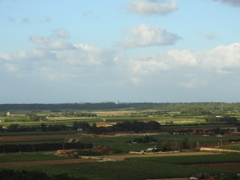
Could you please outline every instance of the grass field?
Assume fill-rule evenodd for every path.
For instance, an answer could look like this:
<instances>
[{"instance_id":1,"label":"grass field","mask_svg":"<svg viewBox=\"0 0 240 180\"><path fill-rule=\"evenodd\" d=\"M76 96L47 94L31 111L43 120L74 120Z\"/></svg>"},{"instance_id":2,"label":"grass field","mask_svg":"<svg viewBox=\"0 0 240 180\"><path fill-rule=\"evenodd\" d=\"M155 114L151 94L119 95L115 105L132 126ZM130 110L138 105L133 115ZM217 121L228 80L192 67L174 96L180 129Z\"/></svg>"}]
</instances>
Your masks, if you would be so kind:
<instances>
[{"instance_id":1,"label":"grass field","mask_svg":"<svg viewBox=\"0 0 240 180\"><path fill-rule=\"evenodd\" d=\"M92 143L95 145L102 145L106 146L110 149L112 150L128 152L129 151L135 151L146 150L147 148L151 148L156 147L157 143L130 143L132 144L126 143L126 142L130 140L132 141L136 138L142 138L145 136L125 136L123 137L99 137L83 138L82 137L81 142L88 143ZM177 148L179 142L186 138L188 138L193 141L197 143L197 141L199 146L206 146L210 143L216 142L220 142L220 140L223 144L225 142L229 143L229 139L235 140L234 139L238 140L240 138L238 137L220 137L222 138L216 137L195 136L185 135L173 135L169 134L171 135L154 135L153 137L160 140L170 140L170 141L174 147L177 143Z\"/></svg>"},{"instance_id":2,"label":"grass field","mask_svg":"<svg viewBox=\"0 0 240 180\"><path fill-rule=\"evenodd\" d=\"M77 134L76 135L77 131L58 131L54 132L54 131L45 132L37 131L38 132L18 133L9 133L10 136L8 138L4 132L4 136L0 136L0 140L1 144L15 144L13 143L21 144L25 144L48 143L55 143L59 142L62 143L65 139L74 138L79 138L79 141L83 143L93 143L93 145L103 145L108 147L108 148L117 152L122 152L146 150L147 148L156 147L157 143L128 143L126 142L130 140L132 142L136 138L143 138L143 135L130 136L126 135L127 136L106 137L100 135L99 137L88 137L87 138L88 134L83 135L81 134ZM177 146L178 148L178 143L182 141L185 137L197 143L198 142L199 147L206 146L210 143L215 143L219 142L223 143L227 142L228 144L230 140L239 140L240 138L238 136L218 137L193 136L189 135L174 135L171 134L167 135L153 135L153 137L159 140L170 140L173 146ZM88 135L91 136L91 134Z\"/></svg>"},{"instance_id":3,"label":"grass field","mask_svg":"<svg viewBox=\"0 0 240 180\"><path fill-rule=\"evenodd\" d=\"M221 170L215 169L204 168L195 166L189 166L185 165L175 164L177 161L181 161L184 163L189 163L189 159L193 157L183 156L185 157L174 157L174 159L171 157L157 158L139 158L129 159L124 161L108 162L94 162L73 164L43 165L39 166L25 167L16 167L10 169L21 170L29 170L27 171L37 170L51 174L56 174L65 173L70 176L79 177L85 176L90 180L116 180L114 179L123 180L129 179L134 180L152 179L167 178L179 178L183 177L188 178L192 176L196 176L197 173L204 172L209 174L214 175L218 173L224 173L228 174L229 172ZM215 158L215 162L217 162L217 159L221 159L223 157L219 155L213 155L211 156L197 157L194 159L201 159L198 161L205 162Z\"/></svg>"},{"instance_id":4,"label":"grass field","mask_svg":"<svg viewBox=\"0 0 240 180\"><path fill-rule=\"evenodd\" d=\"M224 163L233 163L240 162L240 154L234 153L236 154L222 154L210 155L192 156L179 156L175 157L173 156L159 157L155 157L137 158L129 158L125 160L127 160L131 161L135 160L148 161L161 163L180 164L188 165L195 164L205 164Z\"/></svg>"},{"instance_id":5,"label":"grass field","mask_svg":"<svg viewBox=\"0 0 240 180\"><path fill-rule=\"evenodd\" d=\"M218 154L214 155L202 156L201 157L197 156L172 157L150 158L134 158L119 162L98 162L71 164L46 165L27 167L22 167L10 168L17 170L35 170L45 172L49 174L56 174L65 173L71 176L79 177L84 176L92 180L124 180L128 179L135 180L165 178L175 178L195 176L198 172L205 172L212 175L224 171L216 169L212 169L194 166L189 166L189 164L214 163L235 162L240 162L240 155L236 154ZM102 119L106 119L106 123L115 123L123 121L131 121L135 120L146 121L153 120L162 123L173 121L174 124L181 124L183 128L185 124L198 124L205 123L204 117L186 116L176 116L174 117L170 115L163 117L164 116L146 117L131 117L125 114L112 114L109 111L109 114L99 113L99 118L64 117L57 113L51 113L48 109L48 111L35 112L40 115L55 114L55 117L48 117L46 121L30 122L28 118L21 111L15 112L14 116L4 117L0 117L0 119L6 120L0 124L2 126L8 126L11 124L19 124L19 126L39 125L43 123L47 125L67 125L68 127L72 127L74 121L81 122L96 123L97 125L104 124ZM122 152L146 150L147 148L156 147L156 143L125 143L130 140L133 141L134 138L142 138L143 136L106 137L85 137L83 138L79 135L80 142L87 143L93 143L94 146L101 145L107 146L109 149L119 153ZM77 131L48 131L44 132L40 131L35 132L5 133L0 133L0 139L9 136L33 136L21 141L2 141L1 144L5 143L12 144L20 143L30 143L30 144L46 142L63 142L64 139L70 138L72 134L77 133ZM235 140L239 140L239 137L212 137L181 135L154 135L154 138L164 140L169 139L173 145L176 145L186 137L200 145L211 142L228 142L230 139ZM38 154L22 154L0 155L0 162L25 161L48 160L65 159L61 157L52 156L36 153ZM233 145L224 147L223 148L233 149L234 148L240 150L240 145L237 146ZM57 135L54 137L35 137L32 135ZM190 128L193 126L186 126L186 128Z\"/></svg>"},{"instance_id":6,"label":"grass field","mask_svg":"<svg viewBox=\"0 0 240 180\"><path fill-rule=\"evenodd\" d=\"M48 110L44 110L40 112L33 112L39 115L44 115L48 116L50 114L55 116L53 117L47 117L47 121L42 121L34 122L29 120L29 117L25 116L25 114L30 112L32 111L23 110L25 111L13 111L11 116L4 116L0 117L0 119L6 120L0 124L4 126L8 126L11 124L18 124L21 126L39 125L43 123L47 125L61 124L63 125L72 126L73 122L76 121L80 121L84 122L102 124L102 119L106 119L105 120L110 123L113 122L129 121L137 120L148 121L150 120L162 122L162 123L172 121L176 124L197 123L202 123L206 121L201 117L196 117L192 116L186 117L178 117L174 118L170 116L162 117L164 116L146 117L141 117L141 115L138 117L131 117L131 116L124 113L125 111L113 111L107 111L105 114L104 112L98 113L98 117L94 118L89 118L79 117L69 116L67 117L61 116L61 113L52 113ZM94 110L90 112L94 113ZM114 115L111 113L115 113Z\"/></svg>"},{"instance_id":7,"label":"grass field","mask_svg":"<svg viewBox=\"0 0 240 180\"><path fill-rule=\"evenodd\" d=\"M40 161L47 160L57 160L68 159L72 159L69 157L64 157L49 155L41 154L39 153L29 154L14 153L7 155L0 155L0 163L5 162L13 162L30 161L38 161L42 160Z\"/></svg>"},{"instance_id":8,"label":"grass field","mask_svg":"<svg viewBox=\"0 0 240 180\"><path fill-rule=\"evenodd\" d=\"M237 150L240 150L240 144L232 144L234 145L229 145L219 147L222 149Z\"/></svg>"}]
</instances>

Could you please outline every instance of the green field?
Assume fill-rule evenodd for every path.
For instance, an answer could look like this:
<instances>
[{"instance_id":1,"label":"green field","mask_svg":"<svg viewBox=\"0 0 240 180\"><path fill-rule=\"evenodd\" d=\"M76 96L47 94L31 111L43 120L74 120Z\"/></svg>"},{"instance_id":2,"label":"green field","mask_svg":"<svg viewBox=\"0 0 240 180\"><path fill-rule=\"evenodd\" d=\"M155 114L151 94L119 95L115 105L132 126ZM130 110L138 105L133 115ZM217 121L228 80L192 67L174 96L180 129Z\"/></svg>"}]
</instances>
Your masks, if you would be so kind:
<instances>
[{"instance_id":1,"label":"green field","mask_svg":"<svg viewBox=\"0 0 240 180\"><path fill-rule=\"evenodd\" d=\"M155 157L137 158L127 158L126 160L132 161L135 160L148 161L160 163L179 164L189 165L194 164L205 164L224 163L233 163L240 162L240 154L236 154L238 153L234 154L222 154L210 155L192 156L173 156L159 157Z\"/></svg>"},{"instance_id":2,"label":"green field","mask_svg":"<svg viewBox=\"0 0 240 180\"><path fill-rule=\"evenodd\" d=\"M240 150L240 144L232 144L234 145L229 145L219 147L222 149L237 150Z\"/></svg>"},{"instance_id":3,"label":"green field","mask_svg":"<svg viewBox=\"0 0 240 180\"><path fill-rule=\"evenodd\" d=\"M50 174L60 174L65 173L70 176L79 177L85 177L91 180L124 180L128 179L135 180L165 178L175 178L195 176L200 172L204 172L213 175L224 172L222 170L204 168L190 165L195 164L240 162L240 154L215 154L217 155L199 156L191 156L143 158L132 158L119 162L98 162L71 164L45 165L28 167L21 167L9 168L14 170L41 171ZM13 116L2 116L1 119L6 121L0 124L4 129L13 124L17 124L20 126L27 126L40 125L43 123L48 126L51 125L65 125L68 127L66 131L40 131L42 130L27 132L0 132L0 139L4 136L23 136L46 135L64 135L64 137L46 137L30 138L25 141L21 141L1 142L1 144L27 144L56 143L61 143L73 134L79 133L79 131L69 130L75 121L80 122L88 122L91 126L94 122L98 125L126 121L158 121L161 125L161 130L169 128L173 129L178 128L206 127L206 126L215 128L222 126L232 126L232 124L207 124L203 116L194 116L182 115L177 112L173 112L163 115L158 115L148 116L143 113L152 112L151 110L145 111L136 111L132 116L123 114L118 115L104 114L98 114L98 117L85 117L63 116L59 113L53 113L49 110L34 111L30 111L38 114L47 116L46 120L42 121L30 121L29 117L24 115L29 111L16 111L11 112ZM157 143L133 143L134 138L142 138L146 136L139 133L137 137L128 135L120 137L107 137L103 136L90 138L91 134L79 135L79 141L82 143L91 143L95 146L102 145L107 146L108 150L119 154L131 151L136 151L145 150L149 148L157 147ZM205 146L206 143L217 142L222 142L239 141L240 138L236 136L220 137L213 137L185 135L178 135L170 134L168 135L154 135L154 138L161 140L169 140L175 148L172 149L178 149L180 143L183 139L187 138L201 146ZM0 162L27 161L47 160L66 159L66 158L42 154L39 152L32 154L20 154L0 155ZM233 145L220 148L234 149L240 150L240 145ZM176 125L182 126L163 126L170 122ZM63 110L66 111L80 111L78 110ZM90 113L95 111L84 111ZM225 172L227 175L230 172ZM103 122L104 119L107 123ZM144 130L143 132L149 132ZM238 118L239 116L234 116Z\"/></svg>"},{"instance_id":4,"label":"green field","mask_svg":"<svg viewBox=\"0 0 240 180\"><path fill-rule=\"evenodd\" d=\"M27 154L13 153L15 154L1 155L0 156L0 163L7 162L13 162L30 161L35 161L52 160L57 160L68 159L72 159L69 157L64 157L49 155L37 153L31 154Z\"/></svg>"},{"instance_id":5,"label":"green field","mask_svg":"<svg viewBox=\"0 0 240 180\"><path fill-rule=\"evenodd\" d=\"M138 138L142 138L145 136L126 136L124 137L106 137L98 138L100 137L89 138L85 138L81 139L81 141L89 143L94 143L94 145L104 145L110 148L111 149L116 149L122 151L130 151L128 150L135 151L145 150L148 148L155 147L157 143L132 143L130 144L125 142L129 140L133 141L133 139ZM154 135L153 137L160 140L170 140L170 141L174 146L177 142L177 146L180 141L181 141L186 138L188 138L193 141L199 143L199 145L212 142L218 142L222 141L223 142L227 142L231 139L232 140L239 140L240 138L238 137L220 137L222 138L216 137L194 136L188 135Z\"/></svg>"},{"instance_id":6,"label":"green field","mask_svg":"<svg viewBox=\"0 0 240 180\"><path fill-rule=\"evenodd\" d=\"M86 177L90 180L116 180L114 179L123 180L129 179L134 180L152 179L167 178L179 178L183 177L188 178L192 176L196 176L198 172L199 173L204 172L213 176L214 175L219 173L232 174L226 171L215 169L204 168L195 166L183 165L181 164L191 164L198 160L198 163L210 163L208 162L220 163L224 160L230 162L235 162L236 158L239 159L239 154L237 157L229 154L225 156L223 155L199 156L194 157L192 156L172 157L154 158L136 158L128 159L124 161L108 162L93 162L89 163L67 164L46 165L27 167L21 167L9 168L16 170L24 170L31 171L36 170L50 174L56 174L65 173L70 176L77 177ZM210 160L213 159L213 161Z\"/></svg>"}]
</instances>

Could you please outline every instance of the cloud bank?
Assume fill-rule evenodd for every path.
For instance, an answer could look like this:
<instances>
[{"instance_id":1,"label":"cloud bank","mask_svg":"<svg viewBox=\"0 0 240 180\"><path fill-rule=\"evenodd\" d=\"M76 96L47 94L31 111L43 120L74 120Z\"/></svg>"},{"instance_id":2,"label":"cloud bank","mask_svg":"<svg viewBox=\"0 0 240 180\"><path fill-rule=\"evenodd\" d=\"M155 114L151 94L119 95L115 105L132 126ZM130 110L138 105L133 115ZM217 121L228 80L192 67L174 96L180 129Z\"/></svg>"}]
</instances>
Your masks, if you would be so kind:
<instances>
[{"instance_id":1,"label":"cloud bank","mask_svg":"<svg viewBox=\"0 0 240 180\"><path fill-rule=\"evenodd\" d=\"M51 36L47 37L33 35L29 38L30 42L34 43L35 47L30 51L23 50L14 52L8 52L0 51L0 58L1 72L13 76L18 79L33 78L38 81L47 82L67 82L78 83L82 85L94 82L94 83L120 85L145 86L150 83L157 83L161 81L163 86L169 83L186 88L193 88L205 86L213 81L216 76L228 76L235 73L240 66L240 43L234 43L227 46L219 46L213 49L193 52L189 50L173 50L162 52L141 55L130 58L126 56L125 52L121 49L111 48L105 48L87 44L72 44L66 40L62 40L62 37L68 37L69 33L65 30L55 31L55 36ZM127 46L139 45L139 41L133 39ZM152 44L152 38L148 34L150 41L144 41L144 46ZM133 28L130 32L138 33L139 27ZM56 36L59 32L63 32L60 37ZM156 31L160 31L157 27ZM158 43L163 41L155 41Z\"/></svg>"}]
</instances>

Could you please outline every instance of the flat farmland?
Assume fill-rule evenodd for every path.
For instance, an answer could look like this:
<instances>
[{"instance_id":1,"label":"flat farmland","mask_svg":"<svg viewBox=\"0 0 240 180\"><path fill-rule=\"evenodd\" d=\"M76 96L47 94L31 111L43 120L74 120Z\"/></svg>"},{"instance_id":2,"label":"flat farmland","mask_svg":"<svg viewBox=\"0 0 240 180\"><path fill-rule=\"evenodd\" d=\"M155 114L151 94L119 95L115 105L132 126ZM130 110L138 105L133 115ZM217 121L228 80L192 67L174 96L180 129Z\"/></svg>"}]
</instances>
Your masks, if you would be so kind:
<instances>
[{"instance_id":1,"label":"flat farmland","mask_svg":"<svg viewBox=\"0 0 240 180\"><path fill-rule=\"evenodd\" d=\"M51 164L67 164L72 163L91 162L95 162L99 160L95 160L77 159L60 159L58 160L47 160L41 161L43 160L35 161L23 161L5 162L1 162L0 164L0 168L7 167L13 167L32 166L42 165ZM176 156L194 156L209 155L213 155L216 153L206 152L184 152L182 153L156 154L135 155L131 154L117 155L97 156L95 157L102 157L110 159L117 161L122 161L126 158L130 158L139 157L143 158L146 157L157 157ZM27 155L17 155L20 156L29 156Z\"/></svg>"},{"instance_id":2,"label":"flat farmland","mask_svg":"<svg viewBox=\"0 0 240 180\"><path fill-rule=\"evenodd\" d=\"M66 159L62 160L52 160L36 161L31 161L15 162L8 162L0 163L0 168L13 167L20 167L27 166L31 166L48 165L46 164L50 165L53 164L51 165L60 164L71 164L75 163L90 162L95 162L95 160L78 159Z\"/></svg>"},{"instance_id":3,"label":"flat farmland","mask_svg":"<svg viewBox=\"0 0 240 180\"><path fill-rule=\"evenodd\" d=\"M71 135L39 135L33 136L35 135L27 136L1 136L0 138L0 142L24 142L31 141L31 142L43 140L58 140L56 139L61 140L68 138L68 139L70 138L74 138L79 137L79 135L73 134Z\"/></svg>"}]
</instances>

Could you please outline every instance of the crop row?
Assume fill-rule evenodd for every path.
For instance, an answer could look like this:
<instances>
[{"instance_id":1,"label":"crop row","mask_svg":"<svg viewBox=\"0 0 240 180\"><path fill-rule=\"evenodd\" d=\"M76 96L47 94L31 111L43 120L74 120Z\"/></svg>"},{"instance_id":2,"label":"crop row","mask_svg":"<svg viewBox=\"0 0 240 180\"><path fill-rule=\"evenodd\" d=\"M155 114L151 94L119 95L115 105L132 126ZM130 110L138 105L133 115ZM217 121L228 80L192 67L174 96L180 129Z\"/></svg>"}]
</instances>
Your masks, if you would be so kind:
<instances>
[{"instance_id":1,"label":"crop row","mask_svg":"<svg viewBox=\"0 0 240 180\"><path fill-rule=\"evenodd\" d=\"M180 156L174 157L176 156L162 157L156 157L138 158L129 158L126 160L131 161L136 161L134 160L143 161L147 161L160 163L177 164L182 164L186 165L193 164L202 164L221 163L233 163L240 162L240 154L236 154L222 154L210 155L192 156Z\"/></svg>"},{"instance_id":2,"label":"crop row","mask_svg":"<svg viewBox=\"0 0 240 180\"><path fill-rule=\"evenodd\" d=\"M17 153L15 154L1 155L0 161L1 163L4 162L13 162L30 161L37 161L42 160L40 161L47 160L57 160L68 159L71 157L65 157L49 155L41 154L37 153L33 154Z\"/></svg>"},{"instance_id":3,"label":"crop row","mask_svg":"<svg viewBox=\"0 0 240 180\"><path fill-rule=\"evenodd\" d=\"M2 151L2 153L21 152L19 151L26 152L45 151L53 150L66 149L78 149L91 148L92 146L92 144L76 143L43 143L39 144L9 144L1 145L0 147L0 151Z\"/></svg>"},{"instance_id":4,"label":"crop row","mask_svg":"<svg viewBox=\"0 0 240 180\"><path fill-rule=\"evenodd\" d=\"M13 168L19 170L38 170L50 174L55 174L64 173L71 174L71 176L79 177L84 176L92 180L114 180L112 179L124 180L128 179L135 180L149 179L168 178L178 178L185 177L196 176L197 173L201 172L205 172L211 175L214 175L220 172L219 170L192 166L178 165L174 164L160 163L148 161L143 162L136 160L134 161L129 161L107 162L97 162L85 163L71 164L63 165L65 164L47 165L41 166L23 167Z\"/></svg>"}]
</instances>

